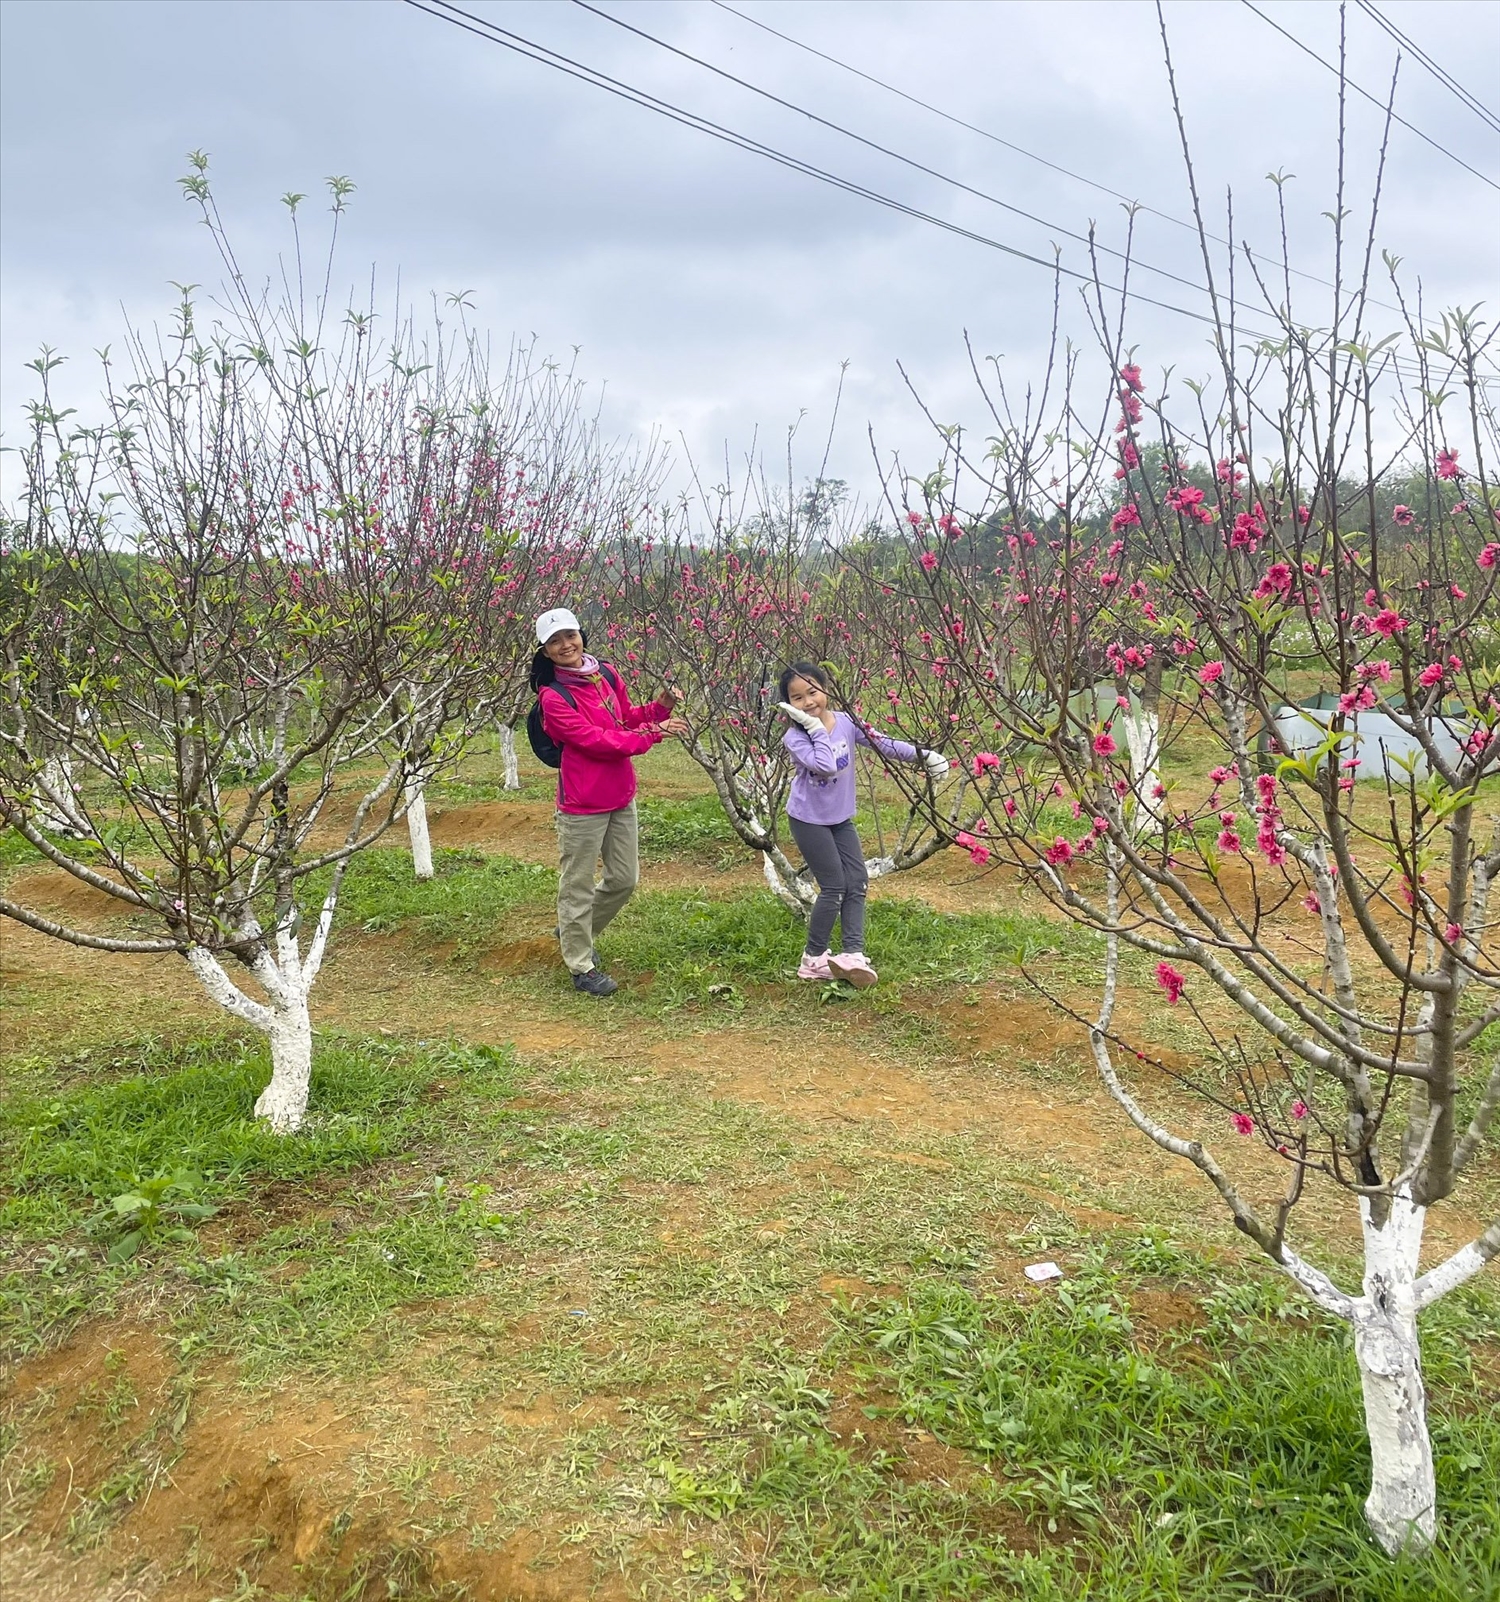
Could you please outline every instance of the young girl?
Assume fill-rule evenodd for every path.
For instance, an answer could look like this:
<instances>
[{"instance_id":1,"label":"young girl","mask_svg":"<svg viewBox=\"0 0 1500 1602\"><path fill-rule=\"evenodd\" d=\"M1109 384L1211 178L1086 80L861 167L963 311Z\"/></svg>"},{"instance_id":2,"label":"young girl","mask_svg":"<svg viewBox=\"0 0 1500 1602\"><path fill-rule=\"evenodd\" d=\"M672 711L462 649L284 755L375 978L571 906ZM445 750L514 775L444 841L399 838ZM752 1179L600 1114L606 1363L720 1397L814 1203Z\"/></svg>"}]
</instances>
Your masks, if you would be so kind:
<instances>
[{"instance_id":1,"label":"young girl","mask_svg":"<svg viewBox=\"0 0 1500 1602\"><path fill-rule=\"evenodd\" d=\"M780 708L795 725L782 737L795 769L787 809L792 834L819 886L797 977L812 980L841 979L860 989L875 984L878 976L863 954L867 873L863 849L852 820L856 810L854 744L870 745L887 758L924 763L934 779L947 773L950 764L940 754L869 732L847 713L829 708L827 675L815 664L797 661L780 674ZM841 924L841 951L830 954L830 939L836 918Z\"/></svg>"}]
</instances>

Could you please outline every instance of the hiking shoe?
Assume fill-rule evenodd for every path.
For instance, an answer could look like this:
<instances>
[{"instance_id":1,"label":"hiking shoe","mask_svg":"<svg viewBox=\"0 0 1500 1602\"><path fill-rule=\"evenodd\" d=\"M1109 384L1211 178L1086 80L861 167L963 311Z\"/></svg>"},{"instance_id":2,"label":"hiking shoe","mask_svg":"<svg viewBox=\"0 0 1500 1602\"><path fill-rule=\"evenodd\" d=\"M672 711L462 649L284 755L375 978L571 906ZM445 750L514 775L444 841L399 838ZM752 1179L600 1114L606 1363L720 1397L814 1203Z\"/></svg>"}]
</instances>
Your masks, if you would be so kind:
<instances>
[{"instance_id":1,"label":"hiking shoe","mask_svg":"<svg viewBox=\"0 0 1500 1602\"><path fill-rule=\"evenodd\" d=\"M578 991L600 999L613 995L618 989L618 983L596 967L587 972L573 975L573 987Z\"/></svg>"},{"instance_id":2,"label":"hiking shoe","mask_svg":"<svg viewBox=\"0 0 1500 1602\"><path fill-rule=\"evenodd\" d=\"M827 966L832 976L845 982L858 989L868 988L877 982L878 975L861 952L833 954L827 960Z\"/></svg>"},{"instance_id":3,"label":"hiking shoe","mask_svg":"<svg viewBox=\"0 0 1500 1602\"><path fill-rule=\"evenodd\" d=\"M829 981L833 976L831 972L827 954L815 955L804 953L797 971L797 978L805 980Z\"/></svg>"}]
</instances>

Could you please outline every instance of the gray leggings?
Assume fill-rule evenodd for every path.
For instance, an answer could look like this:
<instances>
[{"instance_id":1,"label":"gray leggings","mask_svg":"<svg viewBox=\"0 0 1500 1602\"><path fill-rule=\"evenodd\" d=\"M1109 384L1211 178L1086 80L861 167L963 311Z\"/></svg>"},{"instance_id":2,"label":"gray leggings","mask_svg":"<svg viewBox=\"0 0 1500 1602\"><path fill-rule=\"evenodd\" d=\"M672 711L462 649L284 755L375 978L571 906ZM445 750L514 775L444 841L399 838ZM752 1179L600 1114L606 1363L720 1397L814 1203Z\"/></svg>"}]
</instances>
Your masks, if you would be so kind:
<instances>
[{"instance_id":1,"label":"gray leggings","mask_svg":"<svg viewBox=\"0 0 1500 1602\"><path fill-rule=\"evenodd\" d=\"M863 849L852 819L830 826L789 819L792 835L821 890L809 919L806 952L816 956L828 951L835 919L841 923L841 950L862 953L868 880Z\"/></svg>"}]
</instances>

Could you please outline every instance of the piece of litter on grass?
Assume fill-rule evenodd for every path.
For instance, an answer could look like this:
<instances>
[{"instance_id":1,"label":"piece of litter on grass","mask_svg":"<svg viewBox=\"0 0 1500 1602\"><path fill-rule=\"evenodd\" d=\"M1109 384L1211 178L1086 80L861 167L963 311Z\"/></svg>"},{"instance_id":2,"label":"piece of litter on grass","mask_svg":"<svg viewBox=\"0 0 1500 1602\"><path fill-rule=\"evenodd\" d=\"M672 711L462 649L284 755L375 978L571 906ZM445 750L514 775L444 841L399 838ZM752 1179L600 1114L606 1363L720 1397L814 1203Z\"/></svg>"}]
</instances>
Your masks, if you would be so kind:
<instances>
[{"instance_id":1,"label":"piece of litter on grass","mask_svg":"<svg viewBox=\"0 0 1500 1602\"><path fill-rule=\"evenodd\" d=\"M1063 1270L1054 1262L1047 1261L1039 1263L1027 1265L1023 1270L1026 1277L1034 1283L1041 1283L1063 1278Z\"/></svg>"},{"instance_id":2,"label":"piece of litter on grass","mask_svg":"<svg viewBox=\"0 0 1500 1602\"><path fill-rule=\"evenodd\" d=\"M587 1310L578 1309L570 1310L569 1316L577 1318L584 1318L588 1316Z\"/></svg>"}]
</instances>

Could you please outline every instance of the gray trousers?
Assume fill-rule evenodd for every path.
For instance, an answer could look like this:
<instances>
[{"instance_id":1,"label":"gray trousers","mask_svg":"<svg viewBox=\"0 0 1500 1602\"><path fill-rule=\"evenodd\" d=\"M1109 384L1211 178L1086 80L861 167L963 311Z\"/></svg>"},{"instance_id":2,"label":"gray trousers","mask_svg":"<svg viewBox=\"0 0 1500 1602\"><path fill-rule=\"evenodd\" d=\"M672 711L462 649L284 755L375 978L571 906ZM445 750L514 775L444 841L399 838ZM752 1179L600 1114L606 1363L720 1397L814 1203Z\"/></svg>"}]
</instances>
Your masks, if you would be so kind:
<instances>
[{"instance_id":1,"label":"gray trousers","mask_svg":"<svg viewBox=\"0 0 1500 1602\"><path fill-rule=\"evenodd\" d=\"M587 973L594 965L594 942L631 897L639 880L638 825L636 802L611 812L592 814L556 813L560 853L558 901L558 928L563 959L572 974ZM596 867L602 862L603 873L596 886Z\"/></svg>"},{"instance_id":2,"label":"gray trousers","mask_svg":"<svg viewBox=\"0 0 1500 1602\"><path fill-rule=\"evenodd\" d=\"M828 951L835 919L841 923L841 951L863 952L868 877L862 845L852 820L833 825L819 825L788 818L792 835L821 890L809 919L806 952L816 956Z\"/></svg>"}]
</instances>

